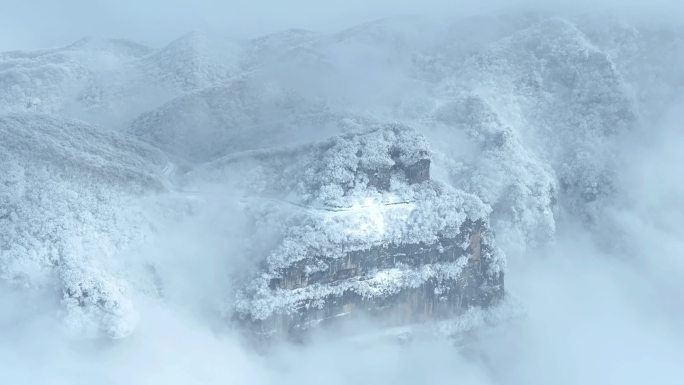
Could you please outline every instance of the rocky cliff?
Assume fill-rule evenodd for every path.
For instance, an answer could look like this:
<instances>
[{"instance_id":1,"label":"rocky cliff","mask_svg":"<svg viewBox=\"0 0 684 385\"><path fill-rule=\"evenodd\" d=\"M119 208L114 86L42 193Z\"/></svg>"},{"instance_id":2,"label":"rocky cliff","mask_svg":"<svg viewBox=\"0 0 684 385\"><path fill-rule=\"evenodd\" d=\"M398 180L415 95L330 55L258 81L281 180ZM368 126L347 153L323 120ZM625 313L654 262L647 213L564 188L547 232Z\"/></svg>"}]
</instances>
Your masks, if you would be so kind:
<instances>
[{"instance_id":1,"label":"rocky cliff","mask_svg":"<svg viewBox=\"0 0 684 385\"><path fill-rule=\"evenodd\" d=\"M282 223L282 232L273 248L259 264L252 278L239 290L231 317L260 337L299 338L311 327L361 315L376 316L385 325L410 324L457 315L474 306L489 306L501 299L504 293L502 259L493 246L487 222L488 210L477 197L430 180L430 154L423 137L405 126L383 125L365 131L340 136L321 144L289 153L252 154L251 159L263 157L258 169L276 168L272 174L285 175L280 183L268 184L256 193L270 200L260 214L273 228L275 222ZM272 195L277 192L283 196L305 196L290 194L296 188L309 189L309 200L292 201ZM246 170L248 162L243 159L224 164L222 168ZM311 168L315 165L325 165L325 169Z\"/></svg>"}]
</instances>

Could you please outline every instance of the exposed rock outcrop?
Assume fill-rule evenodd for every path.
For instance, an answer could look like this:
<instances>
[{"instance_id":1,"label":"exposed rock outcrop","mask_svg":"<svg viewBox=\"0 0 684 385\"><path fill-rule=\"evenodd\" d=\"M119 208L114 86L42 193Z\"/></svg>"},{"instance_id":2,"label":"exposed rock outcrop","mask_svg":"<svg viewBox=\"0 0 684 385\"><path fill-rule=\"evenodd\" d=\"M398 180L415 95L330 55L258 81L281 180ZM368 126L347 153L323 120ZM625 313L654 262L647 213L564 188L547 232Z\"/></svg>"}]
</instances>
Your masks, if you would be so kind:
<instances>
[{"instance_id":1,"label":"exposed rock outcrop","mask_svg":"<svg viewBox=\"0 0 684 385\"><path fill-rule=\"evenodd\" d=\"M275 191L289 197L288 191L301 187L310 189L309 199L296 202L273 202L263 206L263 216L270 216L269 224L280 223L282 234L275 246L237 296L232 317L260 337L300 338L311 327L363 314L377 317L386 325L410 324L457 315L471 307L492 305L503 297L503 259L492 244L487 222L488 208L475 196L447 187L429 179L430 153L422 136L404 126L381 126L368 131L338 137L322 144L289 153L251 154L250 159L261 158L259 170L282 167L273 173L286 176L279 183L270 182L259 193L272 196ZM234 159L220 168L245 171L247 161Z\"/></svg>"}]
</instances>

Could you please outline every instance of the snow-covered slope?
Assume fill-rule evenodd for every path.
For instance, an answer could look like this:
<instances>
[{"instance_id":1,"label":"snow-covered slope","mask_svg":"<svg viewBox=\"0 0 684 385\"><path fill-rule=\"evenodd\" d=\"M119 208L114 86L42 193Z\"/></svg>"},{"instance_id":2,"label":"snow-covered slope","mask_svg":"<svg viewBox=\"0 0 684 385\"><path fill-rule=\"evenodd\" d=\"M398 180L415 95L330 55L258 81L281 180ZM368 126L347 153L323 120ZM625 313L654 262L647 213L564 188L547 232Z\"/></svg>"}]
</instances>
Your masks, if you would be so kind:
<instances>
[{"instance_id":1,"label":"snow-covered slope","mask_svg":"<svg viewBox=\"0 0 684 385\"><path fill-rule=\"evenodd\" d=\"M663 26L652 22L636 26L610 15L601 14L599 15L586 15L577 18L577 25L593 43L608 55L629 85L639 103L639 111L645 120L657 120L665 113L664 109L672 99L677 97L684 84L684 68L679 64L684 62L684 29L681 25Z\"/></svg>"},{"instance_id":2,"label":"snow-covered slope","mask_svg":"<svg viewBox=\"0 0 684 385\"><path fill-rule=\"evenodd\" d=\"M338 132L341 119L321 101L307 99L277 84L260 81L260 78L249 77L232 81L225 85L210 87L178 97L152 111L142 114L132 123L131 130L134 135L164 150L182 161L205 162L226 154L260 148L295 144L313 140L319 140Z\"/></svg>"},{"instance_id":3,"label":"snow-covered slope","mask_svg":"<svg viewBox=\"0 0 684 385\"><path fill-rule=\"evenodd\" d=\"M164 189L162 170L166 163L164 155L158 150L119 135L107 133L81 122L46 115L28 114L11 114L0 117L0 237L0 278L9 285L35 290L58 290L65 308L67 321L77 332L92 335L103 335L116 338L129 334L135 326L135 312L130 297L129 267L121 253L141 241L152 229L141 203L145 198Z\"/></svg>"},{"instance_id":4,"label":"snow-covered slope","mask_svg":"<svg viewBox=\"0 0 684 385\"><path fill-rule=\"evenodd\" d=\"M488 100L476 94L464 92L439 106L434 113L434 122L429 132L436 137L448 137L460 143L457 147L449 142L436 142L436 147L441 151L439 160L443 164L445 176L453 185L476 195L493 208L492 221L500 236L514 237L516 243L545 242L552 238L555 230L554 210L558 197L558 183L553 168L542 160L534 151L527 147L519 132L498 114ZM461 150L468 147L467 153Z\"/></svg>"},{"instance_id":5,"label":"snow-covered slope","mask_svg":"<svg viewBox=\"0 0 684 385\"><path fill-rule=\"evenodd\" d=\"M442 159L445 177L455 185L480 197L494 208L493 220L501 236L512 237L519 244L549 240L555 232L555 216L565 212L578 213L589 221L594 220L611 196L614 184L613 172L617 166L613 147L637 125L639 117L636 100L630 87L609 55L597 47L572 22L555 18L538 21L533 17L516 31L500 39L493 39L475 49L459 47L452 54L448 50L430 58L434 68L435 85L428 95L414 101L408 98L407 105L423 104L428 106L408 117L424 126L428 135L437 138L450 137L455 143L436 140L437 163Z\"/></svg>"},{"instance_id":6,"label":"snow-covered slope","mask_svg":"<svg viewBox=\"0 0 684 385\"><path fill-rule=\"evenodd\" d=\"M194 32L184 36L176 40L145 58L141 62L141 66L148 72L151 77L157 77L159 81L168 82L185 90L194 90L219 84L238 74L240 70L239 65L241 57L242 46L237 42L217 36Z\"/></svg>"},{"instance_id":7,"label":"snow-covered slope","mask_svg":"<svg viewBox=\"0 0 684 385\"><path fill-rule=\"evenodd\" d=\"M12 111L19 112L23 111L44 112L62 112L72 101L82 99L81 95L90 84L96 81L98 74L105 73L121 67L148 54L151 50L135 43L123 40L111 40L83 39L63 48L30 52L10 52L0 54L0 112Z\"/></svg>"},{"instance_id":8,"label":"snow-covered slope","mask_svg":"<svg viewBox=\"0 0 684 385\"><path fill-rule=\"evenodd\" d=\"M241 45L226 39L196 33L185 36L160 49L156 50L123 40L84 39L62 48L32 52L12 52L0 54L0 112L17 112L28 111L48 113L57 113L96 122L112 128L123 128L138 114L163 103L186 92L217 85L240 73Z\"/></svg>"}]
</instances>

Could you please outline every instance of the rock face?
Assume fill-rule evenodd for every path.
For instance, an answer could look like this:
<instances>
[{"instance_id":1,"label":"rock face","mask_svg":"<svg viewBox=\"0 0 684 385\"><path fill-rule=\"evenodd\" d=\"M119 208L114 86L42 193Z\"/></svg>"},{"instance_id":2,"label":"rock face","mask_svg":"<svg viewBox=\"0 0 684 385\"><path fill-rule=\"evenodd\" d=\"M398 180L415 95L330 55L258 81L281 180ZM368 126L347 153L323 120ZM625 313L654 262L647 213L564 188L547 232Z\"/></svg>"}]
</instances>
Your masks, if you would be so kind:
<instances>
[{"instance_id":1,"label":"rock face","mask_svg":"<svg viewBox=\"0 0 684 385\"><path fill-rule=\"evenodd\" d=\"M331 160L333 169L350 169L356 182L353 186L339 186L344 195L332 198L316 196L309 202L297 202L297 212L284 221L286 230L279 244L261 264L254 278L238 293L233 317L258 336L265 338L299 338L310 328L355 317L361 314L375 317L386 326L417 323L457 315L474 306L486 307L494 304L504 296L502 259L490 242L486 207L474 196L449 188L429 179L430 159L429 152L421 136L411 129L393 126L337 138L313 151L319 157ZM351 164L350 160L335 149L344 148L343 154L355 155L358 167L342 167L343 160ZM273 206L266 210L273 212L279 210ZM328 185L323 191L335 190Z\"/></svg>"},{"instance_id":2,"label":"rock face","mask_svg":"<svg viewBox=\"0 0 684 385\"><path fill-rule=\"evenodd\" d=\"M298 336L307 329L361 313L372 316L382 316L382 322L389 325L410 324L457 315L470 307L486 307L494 304L503 297L503 273L491 274L488 270L490 261L482 257L483 248L489 253L489 246L482 243L480 223L463 224L460 236L452 238L444 238L433 244L394 244L350 252L340 259L312 256L310 261L302 261L279 271L281 277L269 280L269 289L278 295L289 294L294 297L287 310L277 310L265 319L243 318L255 333L262 335ZM306 264L315 260L328 264L327 270L311 273L307 273ZM321 292L301 299L300 292L306 292L309 287ZM468 245L464 251L463 244Z\"/></svg>"}]
</instances>

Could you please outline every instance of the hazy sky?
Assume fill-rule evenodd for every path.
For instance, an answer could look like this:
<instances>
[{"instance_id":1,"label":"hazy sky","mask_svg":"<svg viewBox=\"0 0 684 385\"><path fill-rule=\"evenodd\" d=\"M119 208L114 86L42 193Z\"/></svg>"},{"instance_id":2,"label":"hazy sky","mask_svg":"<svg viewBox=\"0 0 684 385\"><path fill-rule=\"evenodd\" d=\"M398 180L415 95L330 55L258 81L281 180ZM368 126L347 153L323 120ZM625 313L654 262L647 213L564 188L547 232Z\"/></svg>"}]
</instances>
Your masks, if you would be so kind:
<instances>
[{"instance_id":1,"label":"hazy sky","mask_svg":"<svg viewBox=\"0 0 684 385\"><path fill-rule=\"evenodd\" d=\"M410 13L418 13L456 17L506 8L524 8L533 1L474 0L375 0L290 0L286 1L266 0L239 1L235 0L130 0L111 1L101 0L0 0L0 50L30 49L65 45L85 36L132 38L153 45L161 45L184 33L195 30L209 30L243 36L255 35L295 27L324 31L337 29L372 19ZM668 7L680 3L675 0L624 0L620 1L558 0L536 1L535 9L542 6L556 10L570 6L581 11L608 8L638 7L640 12L659 12Z\"/></svg>"},{"instance_id":2,"label":"hazy sky","mask_svg":"<svg viewBox=\"0 0 684 385\"><path fill-rule=\"evenodd\" d=\"M2 50L62 45L86 36L119 37L145 39L150 44L162 44L172 38L192 30L211 30L239 35L254 35L294 27L306 28L318 30L335 29L365 20L424 10L429 3L439 3L433 0L428 0L419 7L416 1L399 0L395 1L333 0L322 1L310 0L292 0L288 1L258 0L245 1L225 0L155 0L137 1L133 0L115 1L93 0L2 0L9 3L0 15L0 46ZM457 7L452 5L454 12L458 13Z\"/></svg>"}]
</instances>

